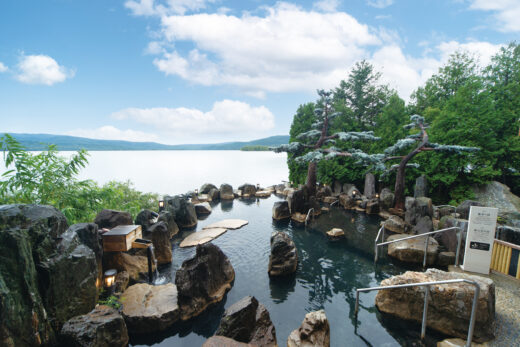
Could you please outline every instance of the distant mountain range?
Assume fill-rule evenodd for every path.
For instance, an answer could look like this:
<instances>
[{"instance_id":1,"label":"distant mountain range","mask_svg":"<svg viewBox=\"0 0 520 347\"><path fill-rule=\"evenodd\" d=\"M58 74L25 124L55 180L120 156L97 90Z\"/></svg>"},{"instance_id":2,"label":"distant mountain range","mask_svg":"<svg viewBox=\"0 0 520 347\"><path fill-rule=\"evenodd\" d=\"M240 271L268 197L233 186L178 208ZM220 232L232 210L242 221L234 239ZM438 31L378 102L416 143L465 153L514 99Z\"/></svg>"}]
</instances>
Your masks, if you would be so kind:
<instances>
[{"instance_id":1,"label":"distant mountain range","mask_svg":"<svg viewBox=\"0 0 520 347\"><path fill-rule=\"evenodd\" d=\"M252 146L256 145L267 146L274 146L289 143L289 135L279 135L246 142L229 142L210 144L192 144L168 145L152 142L137 142L114 140L101 140L70 136L45 134L31 134L9 133L27 149L37 151L47 149L47 144L53 144L57 146L59 151L73 151L83 149L90 151L125 150L239 150L244 146Z\"/></svg>"}]
</instances>

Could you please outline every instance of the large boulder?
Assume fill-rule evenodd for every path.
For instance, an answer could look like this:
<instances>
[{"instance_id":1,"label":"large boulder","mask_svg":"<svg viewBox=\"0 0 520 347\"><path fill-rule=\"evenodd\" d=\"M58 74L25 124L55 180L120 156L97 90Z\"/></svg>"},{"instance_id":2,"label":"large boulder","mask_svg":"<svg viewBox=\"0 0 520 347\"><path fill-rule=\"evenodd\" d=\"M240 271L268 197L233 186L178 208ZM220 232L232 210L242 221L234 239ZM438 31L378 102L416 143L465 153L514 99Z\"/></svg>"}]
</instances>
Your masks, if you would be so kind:
<instances>
[{"instance_id":1,"label":"large boulder","mask_svg":"<svg viewBox=\"0 0 520 347\"><path fill-rule=\"evenodd\" d=\"M235 197L232 186L224 183L220 187L220 199L223 200L233 200Z\"/></svg>"},{"instance_id":2,"label":"large boulder","mask_svg":"<svg viewBox=\"0 0 520 347\"><path fill-rule=\"evenodd\" d=\"M215 201L220 199L220 193L218 189L216 188L209 190L208 194L208 199L211 201Z\"/></svg>"},{"instance_id":3,"label":"large boulder","mask_svg":"<svg viewBox=\"0 0 520 347\"><path fill-rule=\"evenodd\" d=\"M427 233L433 231L434 228L432 219L428 216L424 216L422 217L416 221L416 225L413 226L412 230L412 234L422 234Z\"/></svg>"},{"instance_id":4,"label":"large boulder","mask_svg":"<svg viewBox=\"0 0 520 347\"><path fill-rule=\"evenodd\" d=\"M339 197L339 202L345 210L346 209L351 209L355 207L356 205L356 200L350 195L344 194L340 194Z\"/></svg>"},{"instance_id":5,"label":"large boulder","mask_svg":"<svg viewBox=\"0 0 520 347\"><path fill-rule=\"evenodd\" d=\"M212 210L212 209L209 203L207 202L202 202L204 203L199 203L195 205L195 208L197 216L201 216L211 214Z\"/></svg>"},{"instance_id":6,"label":"large boulder","mask_svg":"<svg viewBox=\"0 0 520 347\"><path fill-rule=\"evenodd\" d=\"M60 237L68 227L67 222L63 214L54 207L49 206L16 204L0 206L0 252L1 256L0 267L0 346L18 346L49 345L55 341L55 333L51 326L41 293L39 291L39 273L42 262L47 260L56 250L56 245Z\"/></svg>"},{"instance_id":7,"label":"large boulder","mask_svg":"<svg viewBox=\"0 0 520 347\"><path fill-rule=\"evenodd\" d=\"M111 346L118 347L124 347L128 345L129 339L127 328L123 318L118 311L108 306L100 305L87 314L74 317L67 321L63 326L61 331L60 340L61 344L65 346L76 347L107 347Z\"/></svg>"},{"instance_id":8,"label":"large boulder","mask_svg":"<svg viewBox=\"0 0 520 347\"><path fill-rule=\"evenodd\" d=\"M250 344L239 342L227 337L221 336L213 336L206 340L205 343L201 346L204 347L259 347L258 346Z\"/></svg>"},{"instance_id":9,"label":"large boulder","mask_svg":"<svg viewBox=\"0 0 520 347\"><path fill-rule=\"evenodd\" d=\"M175 216L173 212L164 210L166 211L161 211L158 218L158 222L165 222L167 225L170 237L171 238L179 232L179 228L176 222L175 221Z\"/></svg>"},{"instance_id":10,"label":"large boulder","mask_svg":"<svg viewBox=\"0 0 520 347\"><path fill-rule=\"evenodd\" d=\"M119 272L127 271L131 282L148 281L148 261L147 256L137 254L133 254L125 252L105 252L103 256L103 263L105 268L110 269L115 269ZM155 268L155 264L151 265Z\"/></svg>"},{"instance_id":11,"label":"large boulder","mask_svg":"<svg viewBox=\"0 0 520 347\"><path fill-rule=\"evenodd\" d=\"M449 216L443 216L439 222L438 229L444 229L452 227L458 227L462 232L461 248L460 251L464 253L464 243L466 236L468 225L468 220L460 219ZM434 236L439 243L445 247L447 251L456 252L457 247L458 243L458 239L457 235L458 231L454 229L455 230L450 230L439 233Z\"/></svg>"},{"instance_id":12,"label":"large boulder","mask_svg":"<svg viewBox=\"0 0 520 347\"><path fill-rule=\"evenodd\" d=\"M256 191L256 187L255 185L246 183L238 187L238 191L239 189L242 193L242 196L245 197L251 197L255 196Z\"/></svg>"},{"instance_id":13,"label":"large boulder","mask_svg":"<svg viewBox=\"0 0 520 347\"><path fill-rule=\"evenodd\" d=\"M157 213L147 209L144 209L139 212L136 217L135 220L134 224L137 225L141 225L143 234L147 233L149 228L156 222L157 218Z\"/></svg>"},{"instance_id":14,"label":"large boulder","mask_svg":"<svg viewBox=\"0 0 520 347\"><path fill-rule=\"evenodd\" d=\"M326 185L324 186L319 188L317 192L316 197L319 199L323 199L326 197L331 197L332 193L332 191L330 187Z\"/></svg>"},{"instance_id":15,"label":"large boulder","mask_svg":"<svg viewBox=\"0 0 520 347\"><path fill-rule=\"evenodd\" d=\"M473 285L465 283L430 285L429 307L428 312L427 327L449 336L466 338L468 330L470 316L475 289ZM401 275L391 277L382 281L380 286L459 279L465 279L476 281L480 287L480 294L478 300L474 333L474 340L478 342L494 339L495 323L495 285L491 279L462 273L446 272L435 269L429 269L425 272L413 272L409 271ZM421 322L424 302L424 287L412 287L382 290L378 291L376 298L376 307L383 312L405 320Z\"/></svg>"},{"instance_id":16,"label":"large boulder","mask_svg":"<svg viewBox=\"0 0 520 347\"><path fill-rule=\"evenodd\" d=\"M247 296L226 309L215 335L225 336L240 342L250 343L259 347L270 346L277 346L275 329L268 312L266 308L253 297Z\"/></svg>"},{"instance_id":17,"label":"large boulder","mask_svg":"<svg viewBox=\"0 0 520 347\"><path fill-rule=\"evenodd\" d=\"M168 229L168 225L164 222L159 222L152 225L149 229L149 237L153 243L155 256L157 261L158 265L168 264L172 262L172 245L170 241L170 233Z\"/></svg>"},{"instance_id":18,"label":"large boulder","mask_svg":"<svg viewBox=\"0 0 520 347\"><path fill-rule=\"evenodd\" d=\"M176 273L175 280L178 290L178 301L181 311L181 316L182 320L186 320L203 312L211 304L221 301L226 293L231 287L235 276L235 272L228 258L217 246L210 243L197 246L195 256L184 261L181 267Z\"/></svg>"},{"instance_id":19,"label":"large boulder","mask_svg":"<svg viewBox=\"0 0 520 347\"><path fill-rule=\"evenodd\" d=\"M143 334L165 330L172 326L180 317L180 312L177 300L177 289L175 285L171 283L155 286L144 283L140 283L128 287L122 296L123 304L123 317L130 332L136 334Z\"/></svg>"},{"instance_id":20,"label":"large boulder","mask_svg":"<svg viewBox=\"0 0 520 347\"><path fill-rule=\"evenodd\" d=\"M393 207L394 199L394 194L391 190L387 188L383 188L381 191L379 198L380 202L380 205L383 210L387 210Z\"/></svg>"},{"instance_id":21,"label":"large boulder","mask_svg":"<svg viewBox=\"0 0 520 347\"><path fill-rule=\"evenodd\" d=\"M499 215L506 219L509 225L517 227L520 226L520 198L512 193L511 192L509 187L497 181L493 181L485 185L477 186L472 188L476 200L484 206L491 207L495 207L499 209Z\"/></svg>"},{"instance_id":22,"label":"large boulder","mask_svg":"<svg viewBox=\"0 0 520 347\"><path fill-rule=\"evenodd\" d=\"M456 209L456 213L458 213L460 218L463 219L469 219L469 214L471 206L483 206L480 202L476 201L468 200L464 200ZM493 206L488 206L491 207L495 207Z\"/></svg>"},{"instance_id":23,"label":"large boulder","mask_svg":"<svg viewBox=\"0 0 520 347\"><path fill-rule=\"evenodd\" d=\"M197 217L194 205L190 202L183 196L178 195L173 197L164 197L167 205L167 209L173 213L175 221L180 228L191 228L197 226Z\"/></svg>"},{"instance_id":24,"label":"large boulder","mask_svg":"<svg viewBox=\"0 0 520 347\"><path fill-rule=\"evenodd\" d=\"M388 255L403 262L423 264L425 243L427 237L410 239L392 243L388 245ZM430 237L428 239L428 247L426 264L431 265L436 262L438 251L438 244L436 240ZM393 241L409 236L397 234L388 237L387 241Z\"/></svg>"},{"instance_id":25,"label":"large boulder","mask_svg":"<svg viewBox=\"0 0 520 347\"><path fill-rule=\"evenodd\" d=\"M324 310L320 310L308 313L307 313L300 327L292 332L289 336L287 342L287 347L330 347L330 327Z\"/></svg>"},{"instance_id":26,"label":"large boulder","mask_svg":"<svg viewBox=\"0 0 520 347\"><path fill-rule=\"evenodd\" d=\"M41 284L41 292L50 322L56 332L59 332L63 324L72 317L90 312L96 304L98 297L97 283L99 270L95 252L87 246L82 243L80 238L74 229L68 229L65 233L61 234L59 242L56 246L56 255L39 264L39 280Z\"/></svg>"},{"instance_id":27,"label":"large boulder","mask_svg":"<svg viewBox=\"0 0 520 347\"><path fill-rule=\"evenodd\" d=\"M288 203L291 214L298 213L307 214L309 209L309 196L306 187L302 187L302 188L294 191L287 196Z\"/></svg>"},{"instance_id":28,"label":"large boulder","mask_svg":"<svg viewBox=\"0 0 520 347\"><path fill-rule=\"evenodd\" d=\"M295 272L297 268L298 260L297 250L293 241L285 232L274 232L271 236L270 242L271 244L271 252L268 267L268 272L270 276L282 276L289 275Z\"/></svg>"},{"instance_id":29,"label":"large boulder","mask_svg":"<svg viewBox=\"0 0 520 347\"><path fill-rule=\"evenodd\" d=\"M520 228L517 228L503 225L497 227L497 239L501 240L518 245L520 245Z\"/></svg>"},{"instance_id":30,"label":"large boulder","mask_svg":"<svg viewBox=\"0 0 520 347\"><path fill-rule=\"evenodd\" d=\"M95 255L98 268L98 280L100 284L103 279L103 269L102 264L103 250L101 236L99 235L98 228L97 224L93 223L78 223L70 226L69 230L70 230L78 235L80 242L88 247L93 251Z\"/></svg>"},{"instance_id":31,"label":"large boulder","mask_svg":"<svg viewBox=\"0 0 520 347\"><path fill-rule=\"evenodd\" d=\"M428 195L428 184L427 179L425 175L421 175L416 179L414 191L414 198L425 197L429 196Z\"/></svg>"},{"instance_id":32,"label":"large boulder","mask_svg":"<svg viewBox=\"0 0 520 347\"><path fill-rule=\"evenodd\" d=\"M108 209L104 209L97 214L94 222L101 228L106 228L111 229L119 225L133 225L133 220L131 214L127 212Z\"/></svg>"},{"instance_id":33,"label":"large boulder","mask_svg":"<svg viewBox=\"0 0 520 347\"><path fill-rule=\"evenodd\" d=\"M199 191L200 194L209 194L210 191L214 189L216 190L217 188L216 186L210 183L206 183L202 185Z\"/></svg>"},{"instance_id":34,"label":"large boulder","mask_svg":"<svg viewBox=\"0 0 520 347\"><path fill-rule=\"evenodd\" d=\"M279 220L288 219L292 216L291 215L288 202L286 201L278 201L274 203L272 210L272 218L275 220Z\"/></svg>"},{"instance_id":35,"label":"large boulder","mask_svg":"<svg viewBox=\"0 0 520 347\"><path fill-rule=\"evenodd\" d=\"M424 197L415 198L407 197L406 202L405 221L412 225L416 225L422 217L427 216L431 219L433 216L433 208L432 199Z\"/></svg>"},{"instance_id":36,"label":"large boulder","mask_svg":"<svg viewBox=\"0 0 520 347\"><path fill-rule=\"evenodd\" d=\"M398 216L394 215L391 215L384 223L383 225L386 230L396 233L405 233L407 232L409 228L407 224L403 219Z\"/></svg>"},{"instance_id":37,"label":"large boulder","mask_svg":"<svg viewBox=\"0 0 520 347\"><path fill-rule=\"evenodd\" d=\"M366 198L370 199L374 198L376 194L375 183L375 176L371 173L367 173L365 177L365 182L363 194Z\"/></svg>"}]
</instances>

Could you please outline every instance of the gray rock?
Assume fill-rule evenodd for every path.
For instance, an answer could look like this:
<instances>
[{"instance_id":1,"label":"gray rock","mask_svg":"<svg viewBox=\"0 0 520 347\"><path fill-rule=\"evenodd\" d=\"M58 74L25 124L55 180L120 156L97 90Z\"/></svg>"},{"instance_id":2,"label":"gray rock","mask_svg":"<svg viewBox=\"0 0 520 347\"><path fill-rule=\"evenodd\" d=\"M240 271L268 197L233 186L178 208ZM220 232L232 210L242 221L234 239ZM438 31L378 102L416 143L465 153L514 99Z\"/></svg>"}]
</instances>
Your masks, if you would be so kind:
<instances>
[{"instance_id":1,"label":"gray rock","mask_svg":"<svg viewBox=\"0 0 520 347\"><path fill-rule=\"evenodd\" d=\"M412 227L412 234L422 234L427 233L433 231L433 224L432 219L428 216L423 216L418 220L416 225Z\"/></svg>"},{"instance_id":2,"label":"gray rock","mask_svg":"<svg viewBox=\"0 0 520 347\"><path fill-rule=\"evenodd\" d=\"M145 283L141 283L128 287L122 296L124 298L123 309L123 317L130 332L134 334L144 334L166 330L179 320L181 314L179 308L177 301L178 295L176 286L171 283L153 286Z\"/></svg>"},{"instance_id":3,"label":"gray rock","mask_svg":"<svg viewBox=\"0 0 520 347\"><path fill-rule=\"evenodd\" d=\"M479 202L483 206L499 208L499 215L507 221L509 225L518 227L518 221L520 218L520 198L512 193L511 192L509 187L501 183L494 181L487 184L471 188L475 196L475 200Z\"/></svg>"},{"instance_id":4,"label":"gray rock","mask_svg":"<svg viewBox=\"0 0 520 347\"><path fill-rule=\"evenodd\" d=\"M176 273L175 280L178 290L178 301L181 312L181 317L183 321L200 314L211 304L221 301L227 291L231 288L235 275L234 270L228 258L217 246L210 243L196 246L196 253L193 258L185 260L180 268Z\"/></svg>"},{"instance_id":5,"label":"gray rock","mask_svg":"<svg viewBox=\"0 0 520 347\"><path fill-rule=\"evenodd\" d=\"M107 209L104 209L98 213L95 219L94 223L96 223L99 228L106 228L111 229L119 225L133 225L133 220L131 214L127 212Z\"/></svg>"},{"instance_id":6,"label":"gray rock","mask_svg":"<svg viewBox=\"0 0 520 347\"><path fill-rule=\"evenodd\" d=\"M197 216L206 215L210 214L212 211L212 209L209 203L208 202L204 202L195 205L195 208Z\"/></svg>"},{"instance_id":7,"label":"gray rock","mask_svg":"<svg viewBox=\"0 0 520 347\"><path fill-rule=\"evenodd\" d=\"M340 194L339 197L339 202L345 210L346 209L351 209L355 207L356 206L355 199L350 195L344 194Z\"/></svg>"},{"instance_id":8,"label":"gray rock","mask_svg":"<svg viewBox=\"0 0 520 347\"><path fill-rule=\"evenodd\" d=\"M461 219L468 219L469 217L470 207L473 206L482 206L481 202L469 200L466 200L460 204L456 209L456 213L458 213ZM493 206L488 206L491 207Z\"/></svg>"},{"instance_id":9,"label":"gray rock","mask_svg":"<svg viewBox=\"0 0 520 347\"><path fill-rule=\"evenodd\" d=\"M173 197L165 197L165 201L167 210L173 213L175 221L180 228L191 228L197 225L197 217L194 205L190 202L183 196L178 195Z\"/></svg>"},{"instance_id":10,"label":"gray rock","mask_svg":"<svg viewBox=\"0 0 520 347\"><path fill-rule=\"evenodd\" d=\"M297 270L298 258L296 247L292 239L284 232L274 232L271 236L270 242L271 244L271 252L268 267L268 272L270 276L284 276L292 274Z\"/></svg>"},{"instance_id":11,"label":"gray rock","mask_svg":"<svg viewBox=\"0 0 520 347\"><path fill-rule=\"evenodd\" d=\"M439 266L443 266L446 267L450 265L454 265L455 263L456 254L453 252L440 252L438 255L437 263Z\"/></svg>"},{"instance_id":12,"label":"gray rock","mask_svg":"<svg viewBox=\"0 0 520 347\"><path fill-rule=\"evenodd\" d=\"M422 264L424 259L424 251L426 239L426 235L424 238L417 238L405 240L398 242L392 243L388 245L388 255L403 262ZM438 244L436 240L430 237L428 240L429 244L428 245L427 259L426 264L431 265L436 262L438 250ZM409 236L407 235L392 235L388 237L387 241L397 240Z\"/></svg>"},{"instance_id":13,"label":"gray rock","mask_svg":"<svg viewBox=\"0 0 520 347\"><path fill-rule=\"evenodd\" d=\"M394 198L394 194L391 190L387 188L383 188L381 192L379 197L381 205L380 206L383 210L387 210L393 207Z\"/></svg>"},{"instance_id":14,"label":"gray rock","mask_svg":"<svg viewBox=\"0 0 520 347\"><path fill-rule=\"evenodd\" d=\"M333 190L332 188L333 194L333 195L337 196L342 193L342 186L341 182L337 181L334 181L333 186Z\"/></svg>"},{"instance_id":15,"label":"gray rock","mask_svg":"<svg viewBox=\"0 0 520 347\"><path fill-rule=\"evenodd\" d=\"M217 190L217 187L214 185L210 183L206 183L202 185L199 191L199 194L209 194L210 191L214 189Z\"/></svg>"},{"instance_id":16,"label":"gray rock","mask_svg":"<svg viewBox=\"0 0 520 347\"><path fill-rule=\"evenodd\" d=\"M202 347L259 347L254 345L245 343L239 342L227 337L221 336L213 336L206 340Z\"/></svg>"},{"instance_id":17,"label":"gray rock","mask_svg":"<svg viewBox=\"0 0 520 347\"><path fill-rule=\"evenodd\" d=\"M134 224L137 225L141 225L143 234L147 233L150 226L154 224L157 218L157 213L147 209L144 209L139 212L135 219Z\"/></svg>"},{"instance_id":18,"label":"gray rock","mask_svg":"<svg viewBox=\"0 0 520 347\"><path fill-rule=\"evenodd\" d=\"M399 217L395 215L391 215L383 224L385 229L392 232L397 233L406 233L407 229L408 229L407 225L404 220L403 220Z\"/></svg>"},{"instance_id":19,"label":"gray rock","mask_svg":"<svg viewBox=\"0 0 520 347\"><path fill-rule=\"evenodd\" d=\"M468 220L459 219L449 216L443 216L439 222L438 229L444 229L452 227L459 227L463 232L462 236L461 247L460 251L462 256L464 251L464 247L468 224ZM435 237L439 243L443 245L448 251L452 252L456 252L458 241L457 234L457 230L449 230L444 232L436 234Z\"/></svg>"},{"instance_id":20,"label":"gray rock","mask_svg":"<svg viewBox=\"0 0 520 347\"><path fill-rule=\"evenodd\" d=\"M369 199L370 199L374 198L376 194L375 183L375 176L371 173L367 173L365 177L365 183L364 188L363 195Z\"/></svg>"},{"instance_id":21,"label":"gray rock","mask_svg":"<svg viewBox=\"0 0 520 347\"><path fill-rule=\"evenodd\" d=\"M407 201L405 205L408 205L405 212L405 221L412 225L416 225L422 217L427 216L431 219L433 216L433 206L431 198L421 197L419 198L407 198L406 201Z\"/></svg>"},{"instance_id":22,"label":"gray rock","mask_svg":"<svg viewBox=\"0 0 520 347\"><path fill-rule=\"evenodd\" d=\"M248 296L235 303L226 310L218 328L214 335L225 336L239 342L250 343L259 347L270 346L277 346L275 329L268 312L266 308L262 305L254 297Z\"/></svg>"},{"instance_id":23,"label":"gray rock","mask_svg":"<svg viewBox=\"0 0 520 347\"><path fill-rule=\"evenodd\" d=\"M238 187L238 191L239 189L242 193L242 196L248 197L252 197L255 196L256 190L257 192L256 187L255 185L246 183Z\"/></svg>"},{"instance_id":24,"label":"gray rock","mask_svg":"<svg viewBox=\"0 0 520 347\"><path fill-rule=\"evenodd\" d=\"M215 189L211 189L208 193L208 197L210 200L211 201L216 201L220 199L220 193L218 189L214 188Z\"/></svg>"},{"instance_id":25,"label":"gray rock","mask_svg":"<svg viewBox=\"0 0 520 347\"><path fill-rule=\"evenodd\" d=\"M292 216L291 215L288 202L286 201L278 201L274 203L272 210L272 218L275 220L279 220L288 219Z\"/></svg>"},{"instance_id":26,"label":"gray rock","mask_svg":"<svg viewBox=\"0 0 520 347\"><path fill-rule=\"evenodd\" d=\"M158 222L165 222L167 225L170 237L171 238L179 232L179 228L176 222L175 221L175 216L173 212L164 210L160 213L158 218Z\"/></svg>"},{"instance_id":27,"label":"gray rock","mask_svg":"<svg viewBox=\"0 0 520 347\"><path fill-rule=\"evenodd\" d=\"M428 311L427 329L433 329L445 335L466 338L475 287L466 283L434 285L430 286L430 307ZM494 338L495 324L495 286L492 280L479 276L474 276L464 273L446 272L435 269L429 269L425 272L415 272L409 271L401 275L391 277L382 281L381 286L412 283L438 281L464 278L477 282L480 287L480 293L477 305L477 312L474 333L474 341L479 342L486 341ZM376 306L380 311L405 320L410 320L421 323L424 300L424 287L410 287L408 288L390 289L378 291L376 298Z\"/></svg>"},{"instance_id":28,"label":"gray rock","mask_svg":"<svg viewBox=\"0 0 520 347\"><path fill-rule=\"evenodd\" d=\"M501 240L518 245L520 245L520 228L511 227L509 226L502 225L497 227L497 239Z\"/></svg>"},{"instance_id":29,"label":"gray rock","mask_svg":"<svg viewBox=\"0 0 520 347\"><path fill-rule=\"evenodd\" d=\"M298 213L307 214L310 207L309 204L309 196L306 187L302 187L302 188L294 191L288 195L287 199L291 213L291 214Z\"/></svg>"},{"instance_id":30,"label":"gray rock","mask_svg":"<svg viewBox=\"0 0 520 347\"><path fill-rule=\"evenodd\" d=\"M320 310L308 313L307 313L304 320L299 328L291 332L287 342L287 347L309 347L313 346L318 347L330 347L330 327L326 316L324 310Z\"/></svg>"},{"instance_id":31,"label":"gray rock","mask_svg":"<svg viewBox=\"0 0 520 347\"><path fill-rule=\"evenodd\" d=\"M168 225L164 222L159 222L154 224L150 227L149 232L150 238L153 243L155 256L157 261L158 265L169 264L172 262L172 245L170 241L170 233L168 229Z\"/></svg>"},{"instance_id":32,"label":"gray rock","mask_svg":"<svg viewBox=\"0 0 520 347\"><path fill-rule=\"evenodd\" d=\"M428 195L428 184L427 179L425 175L420 175L416 180L414 192L414 197L416 198L423 197L427 197Z\"/></svg>"},{"instance_id":33,"label":"gray rock","mask_svg":"<svg viewBox=\"0 0 520 347\"><path fill-rule=\"evenodd\" d=\"M120 296L127 288L129 284L130 278L128 272L124 271L116 273L116 276L114 284L115 287L114 290L115 295Z\"/></svg>"},{"instance_id":34,"label":"gray rock","mask_svg":"<svg viewBox=\"0 0 520 347\"><path fill-rule=\"evenodd\" d=\"M220 199L223 200L233 200L235 197L232 186L228 184L222 184L220 187Z\"/></svg>"},{"instance_id":35,"label":"gray rock","mask_svg":"<svg viewBox=\"0 0 520 347\"><path fill-rule=\"evenodd\" d=\"M60 338L62 345L74 347L107 347L111 346L118 347L124 347L128 345L129 339L127 328L123 318L116 310L108 306L100 305L87 314L75 317L66 322L62 328Z\"/></svg>"}]
</instances>

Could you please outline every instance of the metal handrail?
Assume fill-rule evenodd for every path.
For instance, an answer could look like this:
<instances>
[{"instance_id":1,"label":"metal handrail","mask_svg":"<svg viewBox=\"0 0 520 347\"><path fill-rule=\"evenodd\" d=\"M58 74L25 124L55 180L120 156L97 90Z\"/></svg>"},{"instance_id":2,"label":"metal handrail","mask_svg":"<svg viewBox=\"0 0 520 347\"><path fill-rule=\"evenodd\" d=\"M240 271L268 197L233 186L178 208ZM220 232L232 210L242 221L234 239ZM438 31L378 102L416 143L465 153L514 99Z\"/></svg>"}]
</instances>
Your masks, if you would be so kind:
<instances>
[{"instance_id":1,"label":"metal handrail","mask_svg":"<svg viewBox=\"0 0 520 347\"><path fill-rule=\"evenodd\" d=\"M359 308L359 292L367 292L377 290L377 291L387 289L405 288L409 287L424 286L426 287L425 292L422 321L421 332L421 339L424 339L425 336L429 293L431 285L444 284L448 284L464 282L475 286L475 290L469 324L466 344L465 347L470 347L473 335L475 323L476 311L478 299L480 292L480 287L476 281L465 279L454 279L450 280L428 282L412 283L396 285L382 286L367 288L356 289L355 318L357 320Z\"/></svg>"},{"instance_id":2,"label":"metal handrail","mask_svg":"<svg viewBox=\"0 0 520 347\"><path fill-rule=\"evenodd\" d=\"M439 205L434 207L438 208L436 209L446 207L450 207L456 210L456 207L452 205Z\"/></svg>"},{"instance_id":3,"label":"metal handrail","mask_svg":"<svg viewBox=\"0 0 520 347\"><path fill-rule=\"evenodd\" d=\"M429 239L430 235L439 233L455 229L459 230L457 237L457 245L455 261L455 266L459 266L459 254L461 243L462 235L461 237L462 232L459 227L452 227L438 230L417 235L414 235L395 240L384 242L384 226L382 226L379 231L374 242L374 246L375 254L374 263L377 263L378 257L378 247L398 242L407 240L426 236L426 240L424 254L423 263L423 267L426 267L427 254ZM383 242L377 243L381 232L382 234L382 238Z\"/></svg>"},{"instance_id":4,"label":"metal handrail","mask_svg":"<svg viewBox=\"0 0 520 347\"><path fill-rule=\"evenodd\" d=\"M310 216L311 210L313 213L314 209L315 208L310 208L308 211L305 221L305 225L306 227Z\"/></svg>"},{"instance_id":5,"label":"metal handrail","mask_svg":"<svg viewBox=\"0 0 520 347\"><path fill-rule=\"evenodd\" d=\"M339 200L338 198L337 200L331 203L330 206L331 208L335 203L336 205L339 201Z\"/></svg>"}]
</instances>

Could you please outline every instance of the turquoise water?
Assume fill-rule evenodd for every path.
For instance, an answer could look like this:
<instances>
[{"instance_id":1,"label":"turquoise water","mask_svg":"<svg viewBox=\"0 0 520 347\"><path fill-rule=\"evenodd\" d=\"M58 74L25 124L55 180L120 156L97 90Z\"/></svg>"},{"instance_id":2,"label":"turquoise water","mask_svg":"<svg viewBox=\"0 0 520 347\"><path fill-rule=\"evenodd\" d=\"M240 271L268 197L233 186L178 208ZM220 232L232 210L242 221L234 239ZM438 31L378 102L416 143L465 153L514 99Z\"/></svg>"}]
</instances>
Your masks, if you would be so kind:
<instances>
[{"instance_id":1,"label":"turquoise water","mask_svg":"<svg viewBox=\"0 0 520 347\"><path fill-rule=\"evenodd\" d=\"M237 218L249 220L249 224L241 229L229 231L213 241L230 259L236 273L234 285L224 300L193 320L180 324L165 333L130 338L133 345L178 346L200 346L208 337L213 335L225 309L246 295L254 296L267 307L275 327L279 346L284 346L291 331L299 327L306 313L323 308L330 322L332 346L386 346L415 345L416 338L404 336L402 327L391 327L392 321L384 320L374 306L375 292L362 294L360 309L357 325L354 317L355 289L378 285L380 281L394 274L402 273L406 269L382 259L376 268L373 263L373 241L379 227L380 217L336 209L319 217L319 225L315 222L307 228L295 227L290 223L273 223L271 216L272 203L281 199L274 196L268 199L238 200L214 205L212 214L205 220L199 222L197 230L210 223L227 218ZM298 271L294 277L280 280L271 280L267 273L268 260L270 251L270 236L273 231L285 231L292 237L298 250L299 262ZM174 241L174 260L171 266L160 269L162 275L173 281L176 271L184 260L194 255L194 248L178 248L178 243L191 232L181 232ZM344 241L329 242L323 232L333 227L342 227L348 235ZM420 328L413 326L408 328L418 333Z\"/></svg>"}]
</instances>

